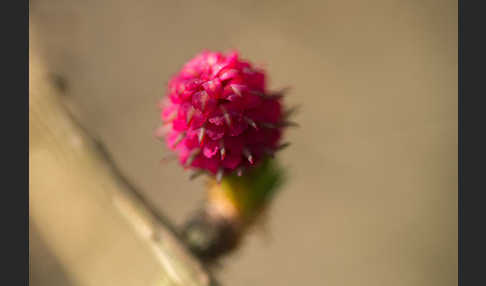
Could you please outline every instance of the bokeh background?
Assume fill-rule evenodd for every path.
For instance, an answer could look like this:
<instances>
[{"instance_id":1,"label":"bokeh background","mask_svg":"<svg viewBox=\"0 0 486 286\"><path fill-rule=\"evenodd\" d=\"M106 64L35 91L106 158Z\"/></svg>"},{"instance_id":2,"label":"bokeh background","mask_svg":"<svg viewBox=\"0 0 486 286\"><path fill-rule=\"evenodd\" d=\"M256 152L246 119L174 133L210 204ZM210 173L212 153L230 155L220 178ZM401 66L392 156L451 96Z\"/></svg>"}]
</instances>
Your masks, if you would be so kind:
<instances>
[{"instance_id":1,"label":"bokeh background","mask_svg":"<svg viewBox=\"0 0 486 286\"><path fill-rule=\"evenodd\" d=\"M457 285L457 94L458 86L457 1L447 0L294 1L260 0L239 1L83 0L31 0L31 25L38 33L39 51L53 77L64 79L64 94L76 107L76 116L92 132L100 137L120 168L139 189L176 223L180 224L199 206L205 195L203 181L188 181L188 174L175 163L160 163L161 158L170 153L164 145L152 136L159 123L158 101L164 94L167 81L184 63L202 49L224 50L239 49L242 56L265 67L270 75L270 88L293 87L285 101L289 105L300 104L302 108L295 118L301 128L288 130L284 137L293 145L280 154L281 163L288 168L289 178L273 205L264 230L256 228L248 235L239 251L224 260L216 275L224 285L411 285L438 286ZM46 247L33 229L31 239L32 285L68 285L55 263L47 263Z\"/></svg>"}]
</instances>

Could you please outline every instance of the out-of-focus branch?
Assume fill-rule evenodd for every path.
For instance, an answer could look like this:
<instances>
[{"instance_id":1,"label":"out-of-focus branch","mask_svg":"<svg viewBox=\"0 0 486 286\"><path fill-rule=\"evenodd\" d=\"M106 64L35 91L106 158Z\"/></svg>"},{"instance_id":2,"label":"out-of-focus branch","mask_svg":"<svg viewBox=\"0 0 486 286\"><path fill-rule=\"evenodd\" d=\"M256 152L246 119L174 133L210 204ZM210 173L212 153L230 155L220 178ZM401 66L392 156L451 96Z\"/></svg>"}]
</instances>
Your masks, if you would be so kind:
<instances>
[{"instance_id":1,"label":"out-of-focus branch","mask_svg":"<svg viewBox=\"0 0 486 286\"><path fill-rule=\"evenodd\" d=\"M202 265L190 254L179 240L173 227L129 182L118 169L104 148L76 123L61 103L57 92L47 80L47 74L31 43L30 64L29 126L30 200L30 218L39 228L40 235L48 242L48 246L61 263L76 285L214 285L211 278Z\"/></svg>"}]
</instances>

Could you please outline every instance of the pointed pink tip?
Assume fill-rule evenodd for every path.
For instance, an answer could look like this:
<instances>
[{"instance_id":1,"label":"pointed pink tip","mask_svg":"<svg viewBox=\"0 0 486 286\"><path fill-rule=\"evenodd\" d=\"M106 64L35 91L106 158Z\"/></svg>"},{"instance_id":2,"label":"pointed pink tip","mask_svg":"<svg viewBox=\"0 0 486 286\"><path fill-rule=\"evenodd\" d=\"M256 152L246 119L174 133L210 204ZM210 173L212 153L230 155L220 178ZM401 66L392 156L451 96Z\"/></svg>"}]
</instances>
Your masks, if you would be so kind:
<instances>
[{"instance_id":1,"label":"pointed pink tip","mask_svg":"<svg viewBox=\"0 0 486 286\"><path fill-rule=\"evenodd\" d=\"M237 172L237 176L240 177L241 177L243 173L242 169L238 169Z\"/></svg>"},{"instance_id":2,"label":"pointed pink tip","mask_svg":"<svg viewBox=\"0 0 486 286\"><path fill-rule=\"evenodd\" d=\"M205 129L203 126L200 130L198 137L198 139L200 146L203 145L206 135Z\"/></svg>"}]
</instances>

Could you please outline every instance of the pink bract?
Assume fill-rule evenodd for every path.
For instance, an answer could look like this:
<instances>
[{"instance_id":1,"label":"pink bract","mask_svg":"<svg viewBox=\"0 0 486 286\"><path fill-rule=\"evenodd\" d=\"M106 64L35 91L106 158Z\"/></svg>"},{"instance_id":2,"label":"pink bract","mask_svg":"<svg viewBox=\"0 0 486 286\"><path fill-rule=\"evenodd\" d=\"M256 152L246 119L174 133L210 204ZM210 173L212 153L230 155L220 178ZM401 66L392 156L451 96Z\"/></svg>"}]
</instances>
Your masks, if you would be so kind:
<instances>
[{"instance_id":1,"label":"pink bract","mask_svg":"<svg viewBox=\"0 0 486 286\"><path fill-rule=\"evenodd\" d=\"M240 167L247 168L255 164L265 156L273 153L277 148L282 132L281 124L282 110L280 94L271 94L266 90L265 73L262 69L255 68L249 62L239 59L238 52L230 52L225 54L217 52L203 51L187 62L179 73L172 77L168 85L168 94L162 106L161 117L164 124L167 129L166 140L169 148L177 153L181 165L195 169L203 169L215 174L219 171L229 173Z\"/></svg>"}]
</instances>

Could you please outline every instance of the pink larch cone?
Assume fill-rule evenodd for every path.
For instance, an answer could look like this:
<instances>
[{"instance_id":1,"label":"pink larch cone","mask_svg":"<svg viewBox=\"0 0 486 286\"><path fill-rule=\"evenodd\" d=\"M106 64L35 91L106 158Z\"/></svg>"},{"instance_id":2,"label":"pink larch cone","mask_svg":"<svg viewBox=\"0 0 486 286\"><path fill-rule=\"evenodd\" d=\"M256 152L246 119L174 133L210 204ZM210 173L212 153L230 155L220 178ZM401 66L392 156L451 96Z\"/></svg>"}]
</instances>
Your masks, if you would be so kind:
<instances>
[{"instance_id":1,"label":"pink larch cone","mask_svg":"<svg viewBox=\"0 0 486 286\"><path fill-rule=\"evenodd\" d=\"M161 104L161 116L165 127L168 131L165 138L169 148L177 153L180 163L186 168L206 170L220 178L224 174L235 172L241 174L241 171L258 163L261 159L277 150L283 127L282 118L281 94L267 92L265 72L252 66L249 62L240 59L237 52L224 53L203 51L184 65L181 71L170 80L168 86L168 95Z\"/></svg>"}]
</instances>

